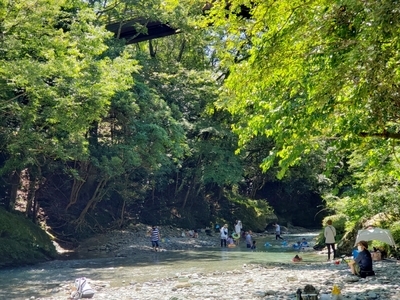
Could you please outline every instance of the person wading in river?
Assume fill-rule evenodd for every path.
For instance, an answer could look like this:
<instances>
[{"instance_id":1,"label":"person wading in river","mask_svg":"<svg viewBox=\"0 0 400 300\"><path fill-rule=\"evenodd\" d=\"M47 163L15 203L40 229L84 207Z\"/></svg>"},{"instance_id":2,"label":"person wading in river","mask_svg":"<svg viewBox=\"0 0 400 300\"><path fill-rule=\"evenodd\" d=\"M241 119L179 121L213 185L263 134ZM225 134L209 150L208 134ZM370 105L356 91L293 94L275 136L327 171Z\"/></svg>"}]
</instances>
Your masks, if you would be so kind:
<instances>
[{"instance_id":1,"label":"person wading in river","mask_svg":"<svg viewBox=\"0 0 400 300\"><path fill-rule=\"evenodd\" d=\"M238 244L239 246L239 243L241 235L242 228L243 226L242 227L242 222L239 220L237 220L234 227L235 229L234 239L237 246Z\"/></svg>"},{"instance_id":2,"label":"person wading in river","mask_svg":"<svg viewBox=\"0 0 400 300\"><path fill-rule=\"evenodd\" d=\"M221 248L222 247L227 247L228 230L228 225L226 224L221 228L220 233Z\"/></svg>"},{"instance_id":3,"label":"person wading in river","mask_svg":"<svg viewBox=\"0 0 400 300\"><path fill-rule=\"evenodd\" d=\"M160 233L159 228L158 230L157 226L152 226L151 235L151 241L153 249L153 251L158 251L159 249L159 241L161 236Z\"/></svg>"},{"instance_id":4,"label":"person wading in river","mask_svg":"<svg viewBox=\"0 0 400 300\"><path fill-rule=\"evenodd\" d=\"M284 240L281 236L281 232L280 225L276 223L274 223L273 226L275 227L275 231L276 239L277 240L279 239Z\"/></svg>"}]
</instances>

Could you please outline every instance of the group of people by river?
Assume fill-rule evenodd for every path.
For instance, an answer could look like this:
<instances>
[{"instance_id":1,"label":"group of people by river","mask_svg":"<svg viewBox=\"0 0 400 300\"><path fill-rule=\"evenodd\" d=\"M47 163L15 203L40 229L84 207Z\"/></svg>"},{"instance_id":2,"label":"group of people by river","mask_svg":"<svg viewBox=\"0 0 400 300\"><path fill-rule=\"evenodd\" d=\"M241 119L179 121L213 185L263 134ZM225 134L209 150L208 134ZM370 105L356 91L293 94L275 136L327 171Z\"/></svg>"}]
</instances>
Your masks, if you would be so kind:
<instances>
[{"instance_id":1,"label":"group of people by river","mask_svg":"<svg viewBox=\"0 0 400 300\"><path fill-rule=\"evenodd\" d=\"M244 231L242 222L240 220L236 220L233 233L229 234L228 224L224 224L221 228L216 227L220 234L220 244L221 248L229 247L233 248L239 245L241 239L245 241L247 248L254 250L256 249L256 242L252 237L252 231L248 230ZM368 243L365 241L359 241L357 244L358 249L357 256L354 256L348 263L351 273L361 277L371 276L375 275L373 268L373 262L371 254L368 250ZM337 251L335 247L336 239L336 229L332 224L332 220L328 220L324 230L325 245L326 245L328 256L328 261L335 260L337 258ZM281 227L277 222L272 224L275 229L275 240L285 240L281 235ZM293 248L300 250L308 246L308 242L303 238L301 242L299 241L293 245ZM292 260L294 262L300 262L303 260L297 253Z\"/></svg>"},{"instance_id":2,"label":"group of people by river","mask_svg":"<svg viewBox=\"0 0 400 300\"><path fill-rule=\"evenodd\" d=\"M246 242L246 248L249 248L255 251L256 247L256 241L252 237L253 232L250 230L243 230L243 225L240 220L236 220L232 234L229 234L228 224L224 224L220 229L219 225L216 225L216 229L220 234L220 242L221 248L230 247L234 247L239 245L241 239ZM275 227L275 240L285 240L281 236L281 228L279 224L275 222L275 223L271 224Z\"/></svg>"},{"instance_id":3,"label":"group of people by river","mask_svg":"<svg viewBox=\"0 0 400 300\"><path fill-rule=\"evenodd\" d=\"M233 248L239 246L242 239L246 244L246 248L253 250L256 250L256 240L253 239L253 234L251 230L243 230L243 223L237 219L230 233L228 224L224 224L221 228L217 225L215 229L220 232L220 248ZM359 241L357 244L358 249L357 254L353 259L348 262L349 267L352 274L362 277L371 276L375 275L373 268L373 262L371 254L368 250L368 243L365 241ZM332 224L332 220L328 220L324 230L325 245L326 245L328 257L327 261L335 260L337 258L337 251L335 247L336 239L336 229ZM149 232L153 251L160 251L159 246L159 242L161 239L161 233L157 226L153 226ZM274 223L272 224L275 229L275 240L285 240L281 235L281 228L279 224ZM300 250L309 245L304 238L301 242L299 241L292 246L296 249ZM198 237L198 232L193 230L191 234L187 233L181 235L194 238ZM302 258L298 254L291 260L294 262L301 262Z\"/></svg>"},{"instance_id":4,"label":"group of people by river","mask_svg":"<svg viewBox=\"0 0 400 300\"><path fill-rule=\"evenodd\" d=\"M353 255L353 259L348 262L349 267L352 274L359 276L363 278L369 276L373 276L376 274L373 270L373 261L371 253L368 249L368 242L362 240L357 243L357 249L356 256ZM336 230L334 226L332 220L328 220L326 226L324 230L325 243L328 251L328 261L330 261L332 252L333 259L337 258L335 246L336 240Z\"/></svg>"},{"instance_id":5,"label":"group of people by river","mask_svg":"<svg viewBox=\"0 0 400 300\"><path fill-rule=\"evenodd\" d=\"M239 245L242 238L246 243L246 247L252 250L256 250L256 241L253 239L251 230L244 231L242 222L240 220L236 220L234 226L234 230L230 235L229 231L228 224L224 224L221 228L217 225L215 230L219 230L220 236L220 244L221 248L233 248Z\"/></svg>"}]
</instances>

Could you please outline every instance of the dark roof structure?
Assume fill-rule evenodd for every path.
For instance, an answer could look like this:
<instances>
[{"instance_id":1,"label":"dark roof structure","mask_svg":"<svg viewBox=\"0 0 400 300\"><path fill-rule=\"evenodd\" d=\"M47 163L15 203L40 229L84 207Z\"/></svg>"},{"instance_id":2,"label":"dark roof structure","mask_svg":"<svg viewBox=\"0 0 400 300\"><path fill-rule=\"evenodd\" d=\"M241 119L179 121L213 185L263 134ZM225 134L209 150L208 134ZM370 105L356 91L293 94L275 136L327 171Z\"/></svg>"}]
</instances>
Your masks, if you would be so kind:
<instances>
[{"instance_id":1,"label":"dark roof structure","mask_svg":"<svg viewBox=\"0 0 400 300\"><path fill-rule=\"evenodd\" d=\"M141 18L137 18L130 20L112 23L107 25L106 29L114 33L114 37L121 39L125 39L127 44L132 44L153 39L173 35L181 32L180 30L172 27L165 23L155 20L152 21ZM241 5L239 11L231 12L236 15L243 18L251 18L251 8L254 4L251 0L249 6ZM202 9L205 14L209 12L213 5L213 3L216 0L209 2L208 0L205 4ZM228 0L226 3L225 8L227 12L227 16L231 8L231 4ZM145 26L147 28L146 32L139 32L135 27Z\"/></svg>"},{"instance_id":2,"label":"dark roof structure","mask_svg":"<svg viewBox=\"0 0 400 300\"><path fill-rule=\"evenodd\" d=\"M180 32L179 30L171 27L168 24L162 23L159 21L149 21L141 19L134 19L129 21L113 23L106 26L106 29L114 33L116 38L125 39L127 44L131 44L153 39L167 36L176 34ZM134 26L139 24L147 27L147 33L138 32Z\"/></svg>"}]
</instances>

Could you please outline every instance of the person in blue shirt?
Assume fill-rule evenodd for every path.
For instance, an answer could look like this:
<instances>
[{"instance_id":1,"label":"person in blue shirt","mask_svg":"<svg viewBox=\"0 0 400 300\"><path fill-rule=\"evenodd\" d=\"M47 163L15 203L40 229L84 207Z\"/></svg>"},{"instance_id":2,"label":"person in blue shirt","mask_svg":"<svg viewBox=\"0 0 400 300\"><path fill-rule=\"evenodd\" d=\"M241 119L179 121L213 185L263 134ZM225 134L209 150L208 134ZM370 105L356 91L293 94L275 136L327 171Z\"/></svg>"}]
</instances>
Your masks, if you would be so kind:
<instances>
[{"instance_id":1,"label":"person in blue shirt","mask_svg":"<svg viewBox=\"0 0 400 300\"><path fill-rule=\"evenodd\" d=\"M296 250L301 250L302 246L301 247L301 242L299 241L292 245L292 247Z\"/></svg>"},{"instance_id":2,"label":"person in blue shirt","mask_svg":"<svg viewBox=\"0 0 400 300\"><path fill-rule=\"evenodd\" d=\"M360 241L357 243L358 253L357 257L353 260L349 262L349 266L352 273L353 274L361 277L364 278L367 276L371 276L375 275L375 274L373 270L371 253L368 250L368 243L365 241Z\"/></svg>"}]
</instances>

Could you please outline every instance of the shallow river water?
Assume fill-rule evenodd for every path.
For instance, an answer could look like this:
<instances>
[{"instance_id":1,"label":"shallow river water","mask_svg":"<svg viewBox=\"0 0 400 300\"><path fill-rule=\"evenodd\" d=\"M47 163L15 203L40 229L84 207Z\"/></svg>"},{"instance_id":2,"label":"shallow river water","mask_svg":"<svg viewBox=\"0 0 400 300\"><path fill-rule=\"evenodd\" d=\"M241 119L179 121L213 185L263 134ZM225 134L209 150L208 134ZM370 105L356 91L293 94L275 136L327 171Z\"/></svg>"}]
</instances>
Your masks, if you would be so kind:
<instances>
[{"instance_id":1,"label":"shallow river water","mask_svg":"<svg viewBox=\"0 0 400 300\"><path fill-rule=\"evenodd\" d=\"M281 242L274 241L269 238L257 239L257 251L251 251L242 246L237 248L229 249L216 247L212 248L200 248L194 251L174 251L141 253L130 257L103 257L79 259L56 260L32 266L0 270L0 299L31 299L51 296L58 287L68 284L72 284L77 277L87 277L94 281L106 282L112 286L119 286L129 284L133 282L144 282L153 279L171 277L187 272L194 273L208 273L218 271L226 271L240 268L245 264L288 263L296 253L290 247L286 248L281 246ZM302 252L301 256L305 262L321 262L327 259L321 255L314 252ZM291 242L304 236L310 241L316 234L285 235ZM270 242L275 247L264 247L266 241Z\"/></svg>"}]
</instances>

